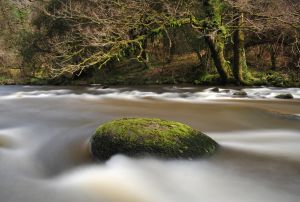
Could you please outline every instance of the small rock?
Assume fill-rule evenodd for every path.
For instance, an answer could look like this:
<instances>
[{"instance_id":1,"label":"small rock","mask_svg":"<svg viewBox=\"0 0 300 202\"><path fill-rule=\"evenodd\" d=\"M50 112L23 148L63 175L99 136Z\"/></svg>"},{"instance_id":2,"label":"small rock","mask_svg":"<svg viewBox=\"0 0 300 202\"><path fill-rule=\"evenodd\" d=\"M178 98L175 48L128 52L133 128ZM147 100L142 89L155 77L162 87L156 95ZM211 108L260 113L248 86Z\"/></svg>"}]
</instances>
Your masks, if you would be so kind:
<instances>
[{"instance_id":1,"label":"small rock","mask_svg":"<svg viewBox=\"0 0 300 202\"><path fill-rule=\"evenodd\" d=\"M294 98L292 94L288 93L289 94L280 94L276 96L275 97L275 98L280 99L293 99Z\"/></svg>"},{"instance_id":2,"label":"small rock","mask_svg":"<svg viewBox=\"0 0 300 202\"><path fill-rule=\"evenodd\" d=\"M232 94L234 95L232 96L245 97L248 95L245 91L238 91Z\"/></svg>"},{"instance_id":3,"label":"small rock","mask_svg":"<svg viewBox=\"0 0 300 202\"><path fill-rule=\"evenodd\" d=\"M87 86L88 84L88 82L86 81L77 81L75 84L79 86Z\"/></svg>"},{"instance_id":4,"label":"small rock","mask_svg":"<svg viewBox=\"0 0 300 202\"><path fill-rule=\"evenodd\" d=\"M219 93L220 91L220 89L216 87L214 88L212 88L211 91L214 92Z\"/></svg>"},{"instance_id":5,"label":"small rock","mask_svg":"<svg viewBox=\"0 0 300 202\"><path fill-rule=\"evenodd\" d=\"M220 91L224 93L229 93L231 91L229 89L225 89L225 90Z\"/></svg>"}]
</instances>

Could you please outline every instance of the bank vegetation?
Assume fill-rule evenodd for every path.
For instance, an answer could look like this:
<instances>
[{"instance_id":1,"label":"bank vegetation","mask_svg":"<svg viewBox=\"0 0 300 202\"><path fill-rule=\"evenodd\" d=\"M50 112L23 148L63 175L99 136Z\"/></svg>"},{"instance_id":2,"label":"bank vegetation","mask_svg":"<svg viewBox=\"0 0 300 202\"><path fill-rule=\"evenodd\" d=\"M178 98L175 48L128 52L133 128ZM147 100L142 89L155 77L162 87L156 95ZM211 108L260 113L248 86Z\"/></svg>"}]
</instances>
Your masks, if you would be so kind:
<instances>
[{"instance_id":1,"label":"bank vegetation","mask_svg":"<svg viewBox=\"0 0 300 202\"><path fill-rule=\"evenodd\" d=\"M81 84L100 83L119 84L176 83L254 85L297 86L300 79L300 2L296 0L147 0L56 0L22 1L0 0L0 23L1 27L0 68L1 73L0 82L5 83L26 83Z\"/></svg>"}]
</instances>

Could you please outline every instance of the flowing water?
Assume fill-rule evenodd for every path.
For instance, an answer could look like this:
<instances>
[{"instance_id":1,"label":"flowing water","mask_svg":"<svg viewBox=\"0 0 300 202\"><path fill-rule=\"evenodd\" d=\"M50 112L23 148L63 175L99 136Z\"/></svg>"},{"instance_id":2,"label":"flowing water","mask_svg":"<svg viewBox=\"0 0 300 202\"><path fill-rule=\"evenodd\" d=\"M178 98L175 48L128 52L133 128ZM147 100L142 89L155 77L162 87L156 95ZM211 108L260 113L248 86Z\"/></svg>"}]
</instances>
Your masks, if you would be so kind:
<instances>
[{"instance_id":1,"label":"flowing water","mask_svg":"<svg viewBox=\"0 0 300 202\"><path fill-rule=\"evenodd\" d=\"M202 202L300 202L300 89L259 88L245 89L248 94L246 98L233 97L234 89L223 89L217 94L210 89L191 87L176 87L168 86L162 87L114 88L102 89L98 87L51 87L8 86L0 88L0 202ZM123 117L155 117L184 122L204 132L216 140L221 146L217 154L209 158L188 160L165 160L152 158L136 159L118 155L103 163L98 163L93 160L89 152L88 142L96 127L104 122ZM294 94L295 100L278 100L274 98L278 93L289 93Z\"/></svg>"}]
</instances>

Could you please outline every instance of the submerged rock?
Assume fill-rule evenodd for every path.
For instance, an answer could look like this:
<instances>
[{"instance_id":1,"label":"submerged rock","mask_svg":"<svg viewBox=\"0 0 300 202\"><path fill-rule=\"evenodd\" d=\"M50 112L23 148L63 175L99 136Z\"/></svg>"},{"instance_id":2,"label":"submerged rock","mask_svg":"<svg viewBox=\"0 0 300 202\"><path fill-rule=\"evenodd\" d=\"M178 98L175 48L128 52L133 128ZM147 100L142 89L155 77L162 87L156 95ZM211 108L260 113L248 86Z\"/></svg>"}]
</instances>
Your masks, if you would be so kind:
<instances>
[{"instance_id":1,"label":"submerged rock","mask_svg":"<svg viewBox=\"0 0 300 202\"><path fill-rule=\"evenodd\" d=\"M280 94L276 96L275 97L275 98L280 99L293 99L294 98L292 94L288 93L289 94Z\"/></svg>"},{"instance_id":2,"label":"submerged rock","mask_svg":"<svg viewBox=\"0 0 300 202\"><path fill-rule=\"evenodd\" d=\"M218 145L214 140L202 133L184 124L172 121L168 121L159 119L139 118L126 118L109 122L102 125L97 129L91 140L91 151L96 158L100 160L106 160L116 154L123 154L131 156L152 155L165 158L193 158L213 154L216 150Z\"/></svg>"},{"instance_id":3,"label":"submerged rock","mask_svg":"<svg viewBox=\"0 0 300 202\"><path fill-rule=\"evenodd\" d=\"M246 97L248 95L245 91L241 90L241 91L234 92L233 95L233 96L242 97Z\"/></svg>"},{"instance_id":4,"label":"submerged rock","mask_svg":"<svg viewBox=\"0 0 300 202\"><path fill-rule=\"evenodd\" d=\"M102 89L108 89L110 87L108 85L104 85L103 84Z\"/></svg>"},{"instance_id":5,"label":"submerged rock","mask_svg":"<svg viewBox=\"0 0 300 202\"><path fill-rule=\"evenodd\" d=\"M230 90L228 89L224 89L226 90L222 90L221 92L226 93L230 93Z\"/></svg>"},{"instance_id":6,"label":"submerged rock","mask_svg":"<svg viewBox=\"0 0 300 202\"><path fill-rule=\"evenodd\" d=\"M219 93L220 91L221 90L217 87L213 88L210 90L213 92Z\"/></svg>"}]
</instances>

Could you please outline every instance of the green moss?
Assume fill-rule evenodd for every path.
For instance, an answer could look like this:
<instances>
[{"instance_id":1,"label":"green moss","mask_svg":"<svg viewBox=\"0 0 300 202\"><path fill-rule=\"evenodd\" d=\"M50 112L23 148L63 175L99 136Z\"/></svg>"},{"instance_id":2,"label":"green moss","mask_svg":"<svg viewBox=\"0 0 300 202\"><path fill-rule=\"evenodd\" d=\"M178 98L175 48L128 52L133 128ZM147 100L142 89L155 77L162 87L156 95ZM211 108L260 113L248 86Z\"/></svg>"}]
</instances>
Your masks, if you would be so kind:
<instances>
[{"instance_id":1,"label":"green moss","mask_svg":"<svg viewBox=\"0 0 300 202\"><path fill-rule=\"evenodd\" d=\"M201 74L197 80L194 80L194 84L199 85L218 85L222 83L222 80L221 82L219 74L202 74L202 76Z\"/></svg>"},{"instance_id":2,"label":"green moss","mask_svg":"<svg viewBox=\"0 0 300 202\"><path fill-rule=\"evenodd\" d=\"M258 84L265 85L267 85L281 87L295 86L295 82L285 73L281 72L268 71L266 72L255 72L254 75L257 79Z\"/></svg>"},{"instance_id":3,"label":"green moss","mask_svg":"<svg viewBox=\"0 0 300 202\"><path fill-rule=\"evenodd\" d=\"M209 137L184 124L172 121L168 121L159 119L137 118L126 118L106 123L100 126L91 140L91 149L94 156L100 160L105 160L118 153L125 154L131 156L139 156L145 154L168 158L191 158L214 153L217 147L217 143Z\"/></svg>"}]
</instances>

